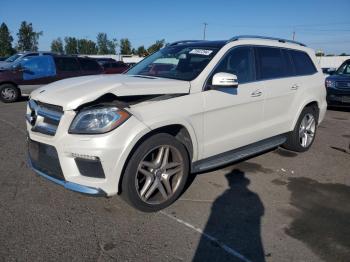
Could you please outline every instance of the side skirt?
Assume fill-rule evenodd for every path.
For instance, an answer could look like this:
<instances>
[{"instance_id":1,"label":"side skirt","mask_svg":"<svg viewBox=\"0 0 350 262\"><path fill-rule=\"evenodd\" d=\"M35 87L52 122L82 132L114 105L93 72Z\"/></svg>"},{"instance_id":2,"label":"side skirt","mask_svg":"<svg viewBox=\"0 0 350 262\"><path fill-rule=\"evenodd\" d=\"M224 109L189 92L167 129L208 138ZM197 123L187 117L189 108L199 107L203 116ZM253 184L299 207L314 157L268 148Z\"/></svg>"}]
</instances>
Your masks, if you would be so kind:
<instances>
[{"instance_id":1,"label":"side skirt","mask_svg":"<svg viewBox=\"0 0 350 262\"><path fill-rule=\"evenodd\" d=\"M287 138L286 139L286 134L282 134L277 136L262 140L246 146L213 156L192 163L191 172L196 173L214 169L246 158L263 152L271 149L277 147L286 142Z\"/></svg>"}]
</instances>

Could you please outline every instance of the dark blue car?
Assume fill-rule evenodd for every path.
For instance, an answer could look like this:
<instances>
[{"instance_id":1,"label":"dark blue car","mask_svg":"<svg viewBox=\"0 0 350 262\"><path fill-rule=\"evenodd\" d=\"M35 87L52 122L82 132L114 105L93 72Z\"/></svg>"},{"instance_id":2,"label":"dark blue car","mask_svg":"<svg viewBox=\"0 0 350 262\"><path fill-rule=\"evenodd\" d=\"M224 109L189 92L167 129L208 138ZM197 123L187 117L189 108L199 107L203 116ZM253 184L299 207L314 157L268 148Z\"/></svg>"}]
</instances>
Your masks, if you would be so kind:
<instances>
[{"instance_id":1,"label":"dark blue car","mask_svg":"<svg viewBox=\"0 0 350 262\"><path fill-rule=\"evenodd\" d=\"M327 90L327 102L329 106L350 107L350 59L344 62L333 75L327 77L325 83Z\"/></svg>"}]
</instances>

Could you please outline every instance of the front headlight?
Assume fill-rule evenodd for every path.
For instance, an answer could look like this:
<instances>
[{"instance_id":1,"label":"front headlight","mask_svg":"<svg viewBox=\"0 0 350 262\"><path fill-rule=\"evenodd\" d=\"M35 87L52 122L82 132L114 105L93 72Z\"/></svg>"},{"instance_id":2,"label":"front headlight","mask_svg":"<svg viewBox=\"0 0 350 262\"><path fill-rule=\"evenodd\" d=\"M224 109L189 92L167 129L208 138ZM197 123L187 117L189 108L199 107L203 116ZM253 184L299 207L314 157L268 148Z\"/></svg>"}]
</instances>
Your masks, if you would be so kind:
<instances>
[{"instance_id":1,"label":"front headlight","mask_svg":"<svg viewBox=\"0 0 350 262\"><path fill-rule=\"evenodd\" d=\"M326 87L329 88L335 88L336 85L334 80L326 80L325 83Z\"/></svg>"},{"instance_id":2,"label":"front headlight","mask_svg":"<svg viewBox=\"0 0 350 262\"><path fill-rule=\"evenodd\" d=\"M108 132L115 129L127 120L131 116L128 112L119 109L115 107L106 107L102 108L95 108L87 109L80 111L74 119L69 129L69 133L78 134L100 134Z\"/></svg>"}]
</instances>

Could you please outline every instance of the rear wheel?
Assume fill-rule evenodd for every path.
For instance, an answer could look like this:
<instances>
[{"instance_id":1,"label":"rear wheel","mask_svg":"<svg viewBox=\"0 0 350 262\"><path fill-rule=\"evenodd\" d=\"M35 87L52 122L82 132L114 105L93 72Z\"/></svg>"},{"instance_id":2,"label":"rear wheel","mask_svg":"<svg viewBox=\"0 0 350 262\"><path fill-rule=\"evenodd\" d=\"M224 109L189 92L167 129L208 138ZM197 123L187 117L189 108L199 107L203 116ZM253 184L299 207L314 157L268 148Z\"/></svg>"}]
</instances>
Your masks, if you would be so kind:
<instances>
[{"instance_id":1,"label":"rear wheel","mask_svg":"<svg viewBox=\"0 0 350 262\"><path fill-rule=\"evenodd\" d=\"M168 206L176 200L183 190L189 173L189 164L188 155L184 145L171 135L167 134L156 134L145 141L138 147L131 157L126 167L122 183L122 197L135 208L145 212L155 212Z\"/></svg>"},{"instance_id":2,"label":"rear wheel","mask_svg":"<svg viewBox=\"0 0 350 262\"><path fill-rule=\"evenodd\" d=\"M305 108L300 115L297 123L293 131L289 133L286 143L281 147L283 147L289 150L300 152L305 152L310 148L314 141L316 133L317 128L318 116L318 112L316 107L311 106Z\"/></svg>"},{"instance_id":3,"label":"rear wheel","mask_svg":"<svg viewBox=\"0 0 350 262\"><path fill-rule=\"evenodd\" d=\"M18 88L11 84L4 84L0 86L0 98L2 102L9 103L14 102L19 98L20 94Z\"/></svg>"}]
</instances>

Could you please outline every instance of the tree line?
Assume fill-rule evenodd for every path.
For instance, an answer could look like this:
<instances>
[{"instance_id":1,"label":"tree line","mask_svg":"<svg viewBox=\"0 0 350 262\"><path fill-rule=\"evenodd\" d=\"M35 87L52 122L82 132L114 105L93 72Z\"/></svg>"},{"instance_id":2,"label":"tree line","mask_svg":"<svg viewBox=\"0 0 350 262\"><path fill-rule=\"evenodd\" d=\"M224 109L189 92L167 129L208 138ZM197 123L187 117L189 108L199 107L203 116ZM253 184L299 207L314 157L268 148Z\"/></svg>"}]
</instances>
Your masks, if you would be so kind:
<instances>
[{"instance_id":1,"label":"tree line","mask_svg":"<svg viewBox=\"0 0 350 262\"><path fill-rule=\"evenodd\" d=\"M143 57L153 53L162 48L165 44L165 39L158 40L147 48L144 45L134 48L128 38L123 38L118 41L116 38L109 39L106 33L101 32L97 34L96 41L84 38L68 37L54 39L51 43L51 51L53 52L72 55L73 54L82 54L87 55L102 54L100 55L109 54L116 54L118 47L120 51L120 54L127 55L137 55ZM0 26L0 57L5 57L21 51L38 51L38 45L39 37L43 35L43 31L35 31L32 24L25 21L23 21L20 26L17 36L17 42L13 47L13 42L14 40L6 24L2 23Z\"/></svg>"}]
</instances>

